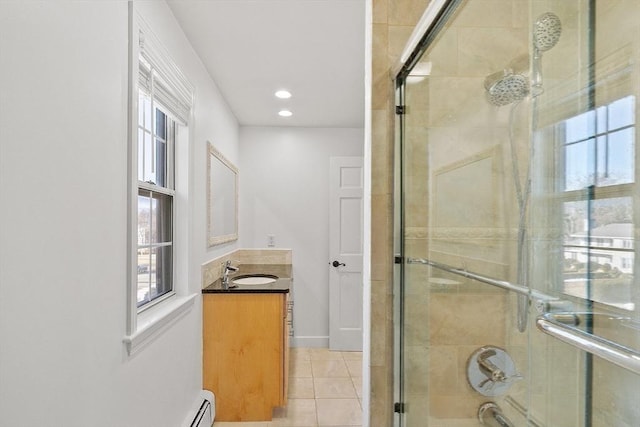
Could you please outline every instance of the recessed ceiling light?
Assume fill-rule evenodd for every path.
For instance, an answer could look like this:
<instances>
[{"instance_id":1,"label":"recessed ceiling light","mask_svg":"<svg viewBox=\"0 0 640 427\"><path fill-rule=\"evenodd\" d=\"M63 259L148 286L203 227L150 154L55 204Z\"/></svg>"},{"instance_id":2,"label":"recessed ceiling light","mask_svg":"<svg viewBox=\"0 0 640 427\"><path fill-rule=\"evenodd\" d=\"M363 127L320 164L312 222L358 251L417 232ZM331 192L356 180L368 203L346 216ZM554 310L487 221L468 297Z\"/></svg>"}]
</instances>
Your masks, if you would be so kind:
<instances>
[{"instance_id":1,"label":"recessed ceiling light","mask_svg":"<svg viewBox=\"0 0 640 427\"><path fill-rule=\"evenodd\" d=\"M286 90L280 90L274 93L277 98L283 99L287 99L291 97L292 96L290 92Z\"/></svg>"},{"instance_id":2,"label":"recessed ceiling light","mask_svg":"<svg viewBox=\"0 0 640 427\"><path fill-rule=\"evenodd\" d=\"M288 117L292 116L293 113L291 111L287 110L282 110L278 112L278 116L279 115L283 117Z\"/></svg>"}]
</instances>

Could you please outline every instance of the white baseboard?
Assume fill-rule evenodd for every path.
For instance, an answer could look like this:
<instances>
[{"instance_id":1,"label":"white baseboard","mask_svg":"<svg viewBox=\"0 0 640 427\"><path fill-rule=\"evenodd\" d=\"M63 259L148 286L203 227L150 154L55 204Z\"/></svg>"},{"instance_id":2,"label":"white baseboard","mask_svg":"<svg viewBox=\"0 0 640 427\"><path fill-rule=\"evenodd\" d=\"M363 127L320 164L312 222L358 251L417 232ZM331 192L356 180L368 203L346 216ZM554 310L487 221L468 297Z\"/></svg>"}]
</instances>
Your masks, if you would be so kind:
<instances>
[{"instance_id":1,"label":"white baseboard","mask_svg":"<svg viewBox=\"0 0 640 427\"><path fill-rule=\"evenodd\" d=\"M310 348L329 348L329 336L295 336L290 339L290 347L295 347L299 348L303 347Z\"/></svg>"}]
</instances>

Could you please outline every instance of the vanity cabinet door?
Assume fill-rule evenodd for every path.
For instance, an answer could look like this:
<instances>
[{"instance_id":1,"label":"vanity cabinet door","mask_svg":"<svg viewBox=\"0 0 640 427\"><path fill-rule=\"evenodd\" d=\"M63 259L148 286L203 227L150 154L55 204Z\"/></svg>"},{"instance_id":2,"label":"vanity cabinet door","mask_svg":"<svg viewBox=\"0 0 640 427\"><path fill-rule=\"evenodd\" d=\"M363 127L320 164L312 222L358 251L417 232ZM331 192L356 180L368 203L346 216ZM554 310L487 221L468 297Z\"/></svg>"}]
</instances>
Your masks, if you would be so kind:
<instances>
[{"instance_id":1,"label":"vanity cabinet door","mask_svg":"<svg viewBox=\"0 0 640 427\"><path fill-rule=\"evenodd\" d=\"M271 420L273 407L286 405L285 365L286 351L284 345L287 341L286 326L286 294L278 293L221 293L217 294L204 294L203 299L203 388L214 392L216 399L216 421L260 421Z\"/></svg>"}]
</instances>

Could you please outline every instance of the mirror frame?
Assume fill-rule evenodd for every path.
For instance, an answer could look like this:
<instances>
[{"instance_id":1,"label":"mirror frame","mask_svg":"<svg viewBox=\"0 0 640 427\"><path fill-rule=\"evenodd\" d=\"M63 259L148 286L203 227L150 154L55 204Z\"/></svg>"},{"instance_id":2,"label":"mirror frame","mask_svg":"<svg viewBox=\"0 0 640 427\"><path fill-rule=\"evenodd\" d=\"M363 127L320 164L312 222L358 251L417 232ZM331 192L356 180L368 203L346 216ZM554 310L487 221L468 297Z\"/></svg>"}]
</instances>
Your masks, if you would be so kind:
<instances>
[{"instance_id":1,"label":"mirror frame","mask_svg":"<svg viewBox=\"0 0 640 427\"><path fill-rule=\"evenodd\" d=\"M215 148L211 142L207 141L207 239L208 247L210 247L224 243L234 241L238 239L238 168L226 158ZM213 205L217 189L212 181L212 165L214 161L218 161L229 169L233 173L235 178L234 183L234 210L233 214L234 220L234 232L227 234L218 234L217 236L212 223Z\"/></svg>"}]
</instances>

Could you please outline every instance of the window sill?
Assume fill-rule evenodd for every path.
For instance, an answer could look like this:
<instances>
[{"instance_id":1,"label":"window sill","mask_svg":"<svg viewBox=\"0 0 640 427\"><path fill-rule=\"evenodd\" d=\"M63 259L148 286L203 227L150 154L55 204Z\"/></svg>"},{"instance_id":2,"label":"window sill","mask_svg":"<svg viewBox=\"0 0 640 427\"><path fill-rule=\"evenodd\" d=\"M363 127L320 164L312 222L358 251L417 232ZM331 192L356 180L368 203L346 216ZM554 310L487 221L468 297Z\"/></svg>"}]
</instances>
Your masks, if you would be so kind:
<instances>
[{"instance_id":1,"label":"window sill","mask_svg":"<svg viewBox=\"0 0 640 427\"><path fill-rule=\"evenodd\" d=\"M135 332L130 335L126 335L122 341L126 344L127 350L129 355L133 355L146 345L156 338L176 321L188 312L193 306L198 293L185 296L175 296L154 307L139 314L137 320L137 327Z\"/></svg>"}]
</instances>

